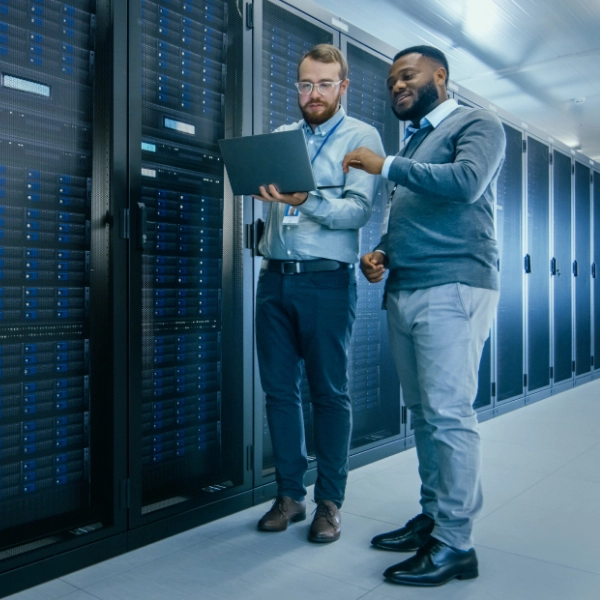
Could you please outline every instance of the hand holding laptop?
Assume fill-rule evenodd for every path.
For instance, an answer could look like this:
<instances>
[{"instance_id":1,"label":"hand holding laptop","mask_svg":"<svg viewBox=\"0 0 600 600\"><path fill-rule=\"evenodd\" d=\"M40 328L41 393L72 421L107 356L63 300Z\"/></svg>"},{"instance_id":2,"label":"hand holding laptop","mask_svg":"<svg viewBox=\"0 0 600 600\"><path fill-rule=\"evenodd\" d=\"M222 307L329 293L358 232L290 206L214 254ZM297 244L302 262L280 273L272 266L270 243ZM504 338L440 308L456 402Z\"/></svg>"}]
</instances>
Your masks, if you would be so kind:
<instances>
[{"instance_id":1,"label":"hand holding laptop","mask_svg":"<svg viewBox=\"0 0 600 600\"><path fill-rule=\"evenodd\" d=\"M273 183L266 186L261 185L259 189L260 191L260 195L253 195L251 196L261 201L272 202L279 202L291 205L292 206L297 206L304 203L308 197L308 192L298 192L291 194L281 194Z\"/></svg>"}]
</instances>

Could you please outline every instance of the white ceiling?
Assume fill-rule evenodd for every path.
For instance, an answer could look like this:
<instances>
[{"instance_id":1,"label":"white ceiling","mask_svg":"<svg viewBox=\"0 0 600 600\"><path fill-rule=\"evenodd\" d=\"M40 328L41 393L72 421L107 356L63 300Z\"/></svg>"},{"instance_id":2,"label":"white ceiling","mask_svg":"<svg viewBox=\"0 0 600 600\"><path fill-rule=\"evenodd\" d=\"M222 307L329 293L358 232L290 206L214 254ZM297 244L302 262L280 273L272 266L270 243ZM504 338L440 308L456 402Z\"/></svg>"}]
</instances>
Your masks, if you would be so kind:
<instances>
[{"instance_id":1,"label":"white ceiling","mask_svg":"<svg viewBox=\"0 0 600 600\"><path fill-rule=\"evenodd\" d=\"M312 0L317 4L398 49L417 44L429 44L440 48L448 56L452 80L513 114L520 119L546 131L551 136L600 163L600 0Z\"/></svg>"}]
</instances>

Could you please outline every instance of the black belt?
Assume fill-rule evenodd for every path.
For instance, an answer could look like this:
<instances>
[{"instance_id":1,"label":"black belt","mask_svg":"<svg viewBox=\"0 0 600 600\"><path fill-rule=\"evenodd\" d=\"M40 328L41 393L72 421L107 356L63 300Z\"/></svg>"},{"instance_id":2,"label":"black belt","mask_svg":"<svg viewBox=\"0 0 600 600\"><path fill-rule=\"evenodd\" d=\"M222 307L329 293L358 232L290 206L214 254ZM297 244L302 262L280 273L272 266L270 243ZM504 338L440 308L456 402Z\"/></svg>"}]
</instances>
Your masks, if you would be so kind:
<instances>
[{"instance_id":1,"label":"black belt","mask_svg":"<svg viewBox=\"0 0 600 600\"><path fill-rule=\"evenodd\" d=\"M354 264L325 259L321 259L302 261L288 260L290 261L267 259L263 259L262 268L270 272L274 272L282 274L296 274L309 272L330 271L334 271L340 269L348 270L354 268Z\"/></svg>"}]
</instances>

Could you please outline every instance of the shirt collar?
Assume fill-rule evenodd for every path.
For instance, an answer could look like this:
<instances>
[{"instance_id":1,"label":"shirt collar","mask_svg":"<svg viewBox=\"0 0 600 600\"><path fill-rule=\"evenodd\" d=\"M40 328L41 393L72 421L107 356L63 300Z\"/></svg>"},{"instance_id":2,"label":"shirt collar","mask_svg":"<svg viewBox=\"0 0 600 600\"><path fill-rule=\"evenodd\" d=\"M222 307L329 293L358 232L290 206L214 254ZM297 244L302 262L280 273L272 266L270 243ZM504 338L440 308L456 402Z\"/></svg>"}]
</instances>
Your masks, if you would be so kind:
<instances>
[{"instance_id":1,"label":"shirt collar","mask_svg":"<svg viewBox=\"0 0 600 600\"><path fill-rule=\"evenodd\" d=\"M405 133L405 139L416 132L418 129L429 126L435 128L459 106L457 102L453 99L448 99L439 105L422 118L419 124L419 128L415 128L410 123L406 126Z\"/></svg>"},{"instance_id":2,"label":"shirt collar","mask_svg":"<svg viewBox=\"0 0 600 600\"><path fill-rule=\"evenodd\" d=\"M336 113L327 121L317 126L313 132L311 127L304 121L303 126L306 132L311 134L323 136L327 135L329 131L339 123L345 116L345 112L343 106L340 105Z\"/></svg>"}]
</instances>

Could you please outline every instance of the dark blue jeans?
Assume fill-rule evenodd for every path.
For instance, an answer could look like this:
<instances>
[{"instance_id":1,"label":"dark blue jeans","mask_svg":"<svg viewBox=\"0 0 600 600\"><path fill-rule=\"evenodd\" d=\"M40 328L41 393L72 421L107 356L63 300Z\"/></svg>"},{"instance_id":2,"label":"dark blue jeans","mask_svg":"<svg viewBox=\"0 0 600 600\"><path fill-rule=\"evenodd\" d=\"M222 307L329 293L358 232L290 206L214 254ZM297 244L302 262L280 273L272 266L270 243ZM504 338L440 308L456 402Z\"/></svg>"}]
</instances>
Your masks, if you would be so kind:
<instances>
[{"instance_id":1,"label":"dark blue jeans","mask_svg":"<svg viewBox=\"0 0 600 600\"><path fill-rule=\"evenodd\" d=\"M256 302L256 340L262 386L266 394L266 409L274 453L278 493L300 501L306 496L306 489L303 479L308 466L300 390L301 378L301 361L304 361L313 406L315 446L318 476L315 487L315 501L329 500L341 507L344 498L348 469L348 455L352 425L351 403L348 392L348 350L356 308L356 286L354 269L284 275L263 270L259 279Z\"/></svg>"}]
</instances>

